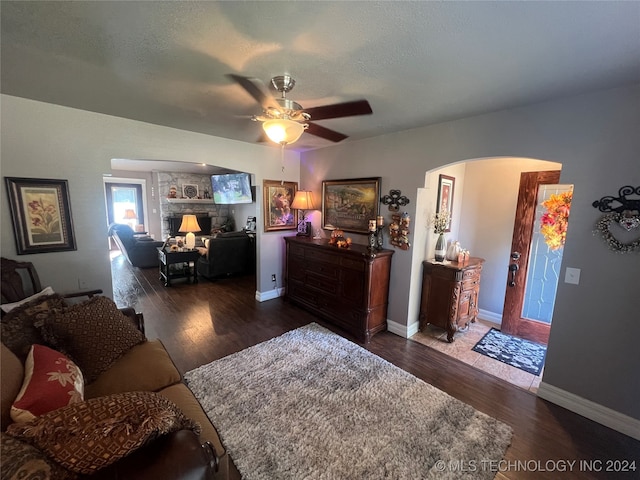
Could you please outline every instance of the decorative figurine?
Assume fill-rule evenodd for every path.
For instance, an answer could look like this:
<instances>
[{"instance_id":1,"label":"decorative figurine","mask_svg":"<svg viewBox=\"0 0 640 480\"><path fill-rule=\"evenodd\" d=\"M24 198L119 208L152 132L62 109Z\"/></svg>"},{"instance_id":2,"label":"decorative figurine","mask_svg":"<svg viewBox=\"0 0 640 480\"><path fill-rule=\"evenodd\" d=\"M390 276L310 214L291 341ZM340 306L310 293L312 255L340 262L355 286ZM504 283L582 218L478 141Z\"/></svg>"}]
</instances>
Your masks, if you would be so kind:
<instances>
[{"instance_id":1,"label":"decorative figurine","mask_svg":"<svg viewBox=\"0 0 640 480\"><path fill-rule=\"evenodd\" d=\"M395 214L392 216L393 220L389 228L390 238L390 242L393 246L407 251L410 247L409 237L408 236L410 232L409 227L411 220L409 215L406 211L401 214Z\"/></svg>"}]
</instances>

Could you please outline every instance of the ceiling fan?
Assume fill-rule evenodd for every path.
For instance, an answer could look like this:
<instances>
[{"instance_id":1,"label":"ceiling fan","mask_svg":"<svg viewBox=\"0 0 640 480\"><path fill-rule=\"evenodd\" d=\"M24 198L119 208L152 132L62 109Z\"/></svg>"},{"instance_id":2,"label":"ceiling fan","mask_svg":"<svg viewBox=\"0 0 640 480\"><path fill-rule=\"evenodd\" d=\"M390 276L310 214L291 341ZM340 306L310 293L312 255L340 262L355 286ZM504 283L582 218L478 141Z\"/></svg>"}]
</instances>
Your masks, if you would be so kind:
<instances>
[{"instance_id":1,"label":"ceiling fan","mask_svg":"<svg viewBox=\"0 0 640 480\"><path fill-rule=\"evenodd\" d=\"M340 142L349 136L311 122L311 120L321 120L351 116L372 114L372 110L367 100L360 100L315 107L306 109L296 102L286 98L286 94L294 88L295 80L289 75L276 76L271 79L271 83L276 90L281 93L281 98L274 98L260 80L233 74L226 75L236 82L260 104L263 110L263 114L251 116L252 120L262 122L264 131L271 140L282 145L291 144L298 140L304 131L313 135L335 142Z\"/></svg>"}]
</instances>

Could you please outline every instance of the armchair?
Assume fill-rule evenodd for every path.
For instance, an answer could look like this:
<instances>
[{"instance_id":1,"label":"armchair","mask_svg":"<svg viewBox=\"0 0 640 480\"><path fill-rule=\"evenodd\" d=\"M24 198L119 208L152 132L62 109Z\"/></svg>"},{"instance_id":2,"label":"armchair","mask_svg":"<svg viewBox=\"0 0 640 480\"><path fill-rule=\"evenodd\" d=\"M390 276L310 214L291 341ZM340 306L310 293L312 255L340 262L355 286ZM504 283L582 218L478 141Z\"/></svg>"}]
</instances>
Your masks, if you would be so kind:
<instances>
[{"instance_id":1,"label":"armchair","mask_svg":"<svg viewBox=\"0 0 640 480\"><path fill-rule=\"evenodd\" d=\"M43 290L36 270L34 266L31 262L20 262L10 259L2 257L0 261L1 295L2 303L11 303L18 302L32 295L39 293ZM80 291L60 295L65 298L84 297L93 297L104 292L100 289Z\"/></svg>"},{"instance_id":2,"label":"armchair","mask_svg":"<svg viewBox=\"0 0 640 480\"><path fill-rule=\"evenodd\" d=\"M128 225L122 224L112 224L109 228L109 234L114 240L123 254L130 264L136 267L143 268L158 267L158 254L157 247L163 246L164 242L154 240L150 237L146 236L136 236L135 232Z\"/></svg>"}]
</instances>

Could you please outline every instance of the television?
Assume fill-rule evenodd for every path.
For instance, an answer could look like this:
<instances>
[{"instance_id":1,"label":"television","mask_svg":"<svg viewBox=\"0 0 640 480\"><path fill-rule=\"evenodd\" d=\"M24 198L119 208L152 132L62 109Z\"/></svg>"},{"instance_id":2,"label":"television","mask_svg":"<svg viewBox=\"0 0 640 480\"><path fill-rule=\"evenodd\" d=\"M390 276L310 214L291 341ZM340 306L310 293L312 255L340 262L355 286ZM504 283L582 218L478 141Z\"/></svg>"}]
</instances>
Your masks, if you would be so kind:
<instances>
[{"instance_id":1,"label":"television","mask_svg":"<svg viewBox=\"0 0 640 480\"><path fill-rule=\"evenodd\" d=\"M211 175L212 193L215 204L241 204L253 202L249 173L229 173L227 174L221 174Z\"/></svg>"}]
</instances>

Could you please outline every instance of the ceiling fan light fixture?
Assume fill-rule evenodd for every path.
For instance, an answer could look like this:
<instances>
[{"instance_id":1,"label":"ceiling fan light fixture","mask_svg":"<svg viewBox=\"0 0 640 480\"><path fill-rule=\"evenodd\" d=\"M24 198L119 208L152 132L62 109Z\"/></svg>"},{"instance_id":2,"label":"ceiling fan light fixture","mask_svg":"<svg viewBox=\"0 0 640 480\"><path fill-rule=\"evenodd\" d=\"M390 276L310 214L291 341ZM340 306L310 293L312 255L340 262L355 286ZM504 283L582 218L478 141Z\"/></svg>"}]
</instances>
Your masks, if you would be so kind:
<instances>
[{"instance_id":1,"label":"ceiling fan light fixture","mask_svg":"<svg viewBox=\"0 0 640 480\"><path fill-rule=\"evenodd\" d=\"M305 129L305 125L288 119L274 119L263 122L263 127L264 130L269 139L278 144L283 145L295 143L301 136Z\"/></svg>"}]
</instances>

